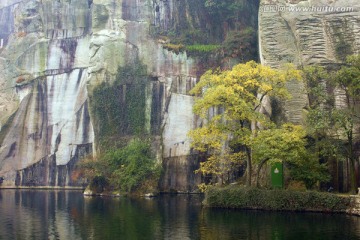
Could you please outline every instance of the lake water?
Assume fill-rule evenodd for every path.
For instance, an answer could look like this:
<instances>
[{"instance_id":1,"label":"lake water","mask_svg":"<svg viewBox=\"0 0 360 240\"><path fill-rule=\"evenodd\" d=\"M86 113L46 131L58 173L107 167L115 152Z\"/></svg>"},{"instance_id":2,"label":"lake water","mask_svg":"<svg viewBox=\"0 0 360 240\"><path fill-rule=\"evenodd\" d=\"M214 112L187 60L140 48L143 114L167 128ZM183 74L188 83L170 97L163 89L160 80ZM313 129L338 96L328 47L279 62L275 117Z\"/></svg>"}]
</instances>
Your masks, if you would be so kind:
<instances>
[{"instance_id":1,"label":"lake water","mask_svg":"<svg viewBox=\"0 0 360 240\"><path fill-rule=\"evenodd\" d=\"M0 239L64 239L68 240L77 239L127 239L131 240L142 239L201 239L208 240L219 239L223 240L232 239L327 239L360 239L360 217L355 217L344 215L329 214L247 211L216 209L205 209L201 207L201 196L195 195L164 195L160 197L151 199L140 199L97 197L84 197L81 192L75 191L9 190L0 190Z\"/></svg>"}]
</instances>

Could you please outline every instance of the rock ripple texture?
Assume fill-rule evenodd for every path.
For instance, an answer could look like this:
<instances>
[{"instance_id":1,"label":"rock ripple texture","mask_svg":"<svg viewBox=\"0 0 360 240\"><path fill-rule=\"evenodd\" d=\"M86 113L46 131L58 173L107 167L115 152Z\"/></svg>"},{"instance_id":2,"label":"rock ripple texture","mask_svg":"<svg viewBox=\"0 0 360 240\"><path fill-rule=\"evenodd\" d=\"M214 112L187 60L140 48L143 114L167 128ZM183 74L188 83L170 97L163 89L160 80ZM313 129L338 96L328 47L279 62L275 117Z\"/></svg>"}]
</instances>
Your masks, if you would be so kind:
<instances>
[{"instance_id":1,"label":"rock ripple texture","mask_svg":"<svg viewBox=\"0 0 360 240\"><path fill-rule=\"evenodd\" d=\"M260 57L263 64L278 68L284 63L289 62L293 63L298 66L304 66L308 65L319 64L324 66L338 64L342 62L346 54L360 53L360 2L356 0L266 0L262 0L259 15L259 23ZM285 103L285 115L288 120L297 123L303 122L303 110L307 104L307 99L301 84L297 82L293 82L289 84L289 90L293 93L293 98Z\"/></svg>"}]
</instances>

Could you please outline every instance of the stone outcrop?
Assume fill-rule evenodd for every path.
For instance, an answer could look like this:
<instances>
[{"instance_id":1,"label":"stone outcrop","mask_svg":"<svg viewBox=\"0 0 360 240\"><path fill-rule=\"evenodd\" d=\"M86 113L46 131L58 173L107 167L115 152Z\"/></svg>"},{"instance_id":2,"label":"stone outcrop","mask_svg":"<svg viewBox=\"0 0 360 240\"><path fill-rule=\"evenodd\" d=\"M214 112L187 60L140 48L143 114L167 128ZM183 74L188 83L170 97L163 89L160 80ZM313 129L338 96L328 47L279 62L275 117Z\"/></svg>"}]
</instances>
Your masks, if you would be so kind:
<instances>
[{"instance_id":1,"label":"stone outcrop","mask_svg":"<svg viewBox=\"0 0 360 240\"><path fill-rule=\"evenodd\" d=\"M87 96L88 70L88 48L90 41L89 35L91 27L91 9L87 1L72 1L71 5L66 1L37 1L13 1L3 2L0 11L0 17L7 27L0 30L1 45L0 54L2 65L0 103L1 128L0 137L0 173L5 179L3 185L46 186L69 186L78 184L71 179L71 172L79 157L92 152L92 144L94 140L93 128L90 119Z\"/></svg>"},{"instance_id":2,"label":"stone outcrop","mask_svg":"<svg viewBox=\"0 0 360 240\"><path fill-rule=\"evenodd\" d=\"M357 195L350 195L351 203L352 206L346 211L348 214L360 216L360 193L359 191Z\"/></svg>"},{"instance_id":3,"label":"stone outcrop","mask_svg":"<svg viewBox=\"0 0 360 240\"><path fill-rule=\"evenodd\" d=\"M315 64L328 65L336 64L341 62L347 54L355 53L359 53L360 49L360 2L355 0L262 0L259 15L259 44L261 62L272 67L280 67L282 63L291 62L298 66L302 66ZM297 123L301 123L303 119L303 109L307 104L307 98L302 90L303 86L297 82L293 82L288 86L294 97L285 103L285 115L288 120Z\"/></svg>"}]
</instances>

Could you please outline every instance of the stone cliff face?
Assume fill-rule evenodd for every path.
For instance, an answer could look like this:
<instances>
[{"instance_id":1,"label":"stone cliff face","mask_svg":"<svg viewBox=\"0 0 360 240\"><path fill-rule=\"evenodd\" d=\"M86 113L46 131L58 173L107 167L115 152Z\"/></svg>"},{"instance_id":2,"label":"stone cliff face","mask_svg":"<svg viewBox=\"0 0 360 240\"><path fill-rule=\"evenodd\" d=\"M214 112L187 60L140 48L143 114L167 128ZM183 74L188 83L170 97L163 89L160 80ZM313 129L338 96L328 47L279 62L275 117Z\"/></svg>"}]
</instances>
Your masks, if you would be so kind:
<instances>
[{"instance_id":1,"label":"stone cliff face","mask_svg":"<svg viewBox=\"0 0 360 240\"><path fill-rule=\"evenodd\" d=\"M201 122L192 113L193 98L188 93L204 70L197 60L187 56L185 52L177 54L165 49L158 37L160 33L188 29L207 28L211 35L223 39L224 30L222 26L207 17L202 8L204 1L147 0L1 0L0 8L0 176L6 178L2 186L77 186L82 184L73 177L73 169L82 156L95 153L104 140L127 139L139 131L152 137L157 157L164 165L164 175L160 185L163 190L193 191L201 178L193 173L198 168L199 160L191 152L187 132ZM118 107L115 111L121 115L121 122L113 118L109 109L105 108L110 100ZM137 65L144 66L146 70L140 74ZM137 76L126 76L125 68L130 73ZM110 92L116 98L109 99ZM103 105L97 103L99 99L103 101ZM211 20L216 27L211 28Z\"/></svg>"},{"instance_id":2,"label":"stone cliff face","mask_svg":"<svg viewBox=\"0 0 360 240\"><path fill-rule=\"evenodd\" d=\"M192 172L198 167L199 159L191 151L187 132L202 122L192 114L193 98L188 93L204 70L204 63L187 56L186 52L175 53L164 49L160 34L185 29L206 29L215 41L223 38L232 23L226 22L220 24L203 12L201 1L146 0L1 0L0 7L0 175L6 177L3 186L23 185L28 186L77 186L82 184L73 175L73 169L82 156L94 153L105 140L125 140L141 131L153 138L153 147L164 168L164 174L160 185L162 190L193 191L201 179ZM360 8L358 0L265 1L261 4L280 4L286 6L315 6L320 5L354 7L352 12L260 11L259 20L260 57L263 64L278 67L283 62L294 62L297 66L318 63L325 65L342 62L344 54L360 52ZM303 109L307 103L306 97L301 91L302 86L295 82L288 86L295 96L285 104L285 117L292 122L303 122ZM113 119L112 110L123 117ZM248 1L252 13L254 5L250 6L253 1ZM108 108L110 102L116 109ZM135 66L144 66L144 71ZM255 12L247 17L256 16Z\"/></svg>"},{"instance_id":3,"label":"stone cliff face","mask_svg":"<svg viewBox=\"0 0 360 240\"><path fill-rule=\"evenodd\" d=\"M79 185L71 177L74 166L80 157L93 152L101 123L95 115L90 118L89 103L89 95L96 86L103 82L114 82L119 67L139 63L146 65L149 78L145 79L145 118L148 134L153 128L154 144L160 161L164 151L164 159L175 157L182 160L178 166L185 169L180 174L191 172L187 170L188 166L195 163L185 161L190 152L186 134L195 125L195 118L191 112L193 98L186 93L196 81L196 67L194 60L187 58L185 54L175 54L163 49L159 43L149 35L149 27L169 28L177 5L171 1L105 1L66 0L58 1L2 1L0 8L1 66L2 64L0 103L1 128L0 175L6 177L3 185L50 186L58 186ZM194 186L185 178L178 187L176 180L169 179L165 185L180 190L182 186ZM120 98L126 98L127 90L123 94ZM132 133L124 132L124 136Z\"/></svg>"},{"instance_id":4,"label":"stone cliff face","mask_svg":"<svg viewBox=\"0 0 360 240\"><path fill-rule=\"evenodd\" d=\"M1 60L1 81L0 105L1 125L0 140L1 144L0 153L0 173L5 179L4 185L56 186L75 185L71 178L71 173L78 158L87 153L91 153L94 136L93 127L89 117L87 90L89 62L87 58L90 39L89 35L91 28L91 10L88 2L82 1L73 1L71 6L68 2L52 1L2 1L0 12L2 23L0 34L2 46L0 50Z\"/></svg>"},{"instance_id":5,"label":"stone cliff face","mask_svg":"<svg viewBox=\"0 0 360 240\"><path fill-rule=\"evenodd\" d=\"M262 0L259 14L259 39L260 57L262 64L277 68L283 63L291 62L298 66L303 66L317 64L325 66L341 63L347 54L359 53L360 49L360 2L356 0ZM303 110L307 103L307 96L300 90L304 87L296 82L289 84L289 88L293 95L293 98L285 103L285 117L290 121L297 123L302 123L303 117Z\"/></svg>"}]
</instances>

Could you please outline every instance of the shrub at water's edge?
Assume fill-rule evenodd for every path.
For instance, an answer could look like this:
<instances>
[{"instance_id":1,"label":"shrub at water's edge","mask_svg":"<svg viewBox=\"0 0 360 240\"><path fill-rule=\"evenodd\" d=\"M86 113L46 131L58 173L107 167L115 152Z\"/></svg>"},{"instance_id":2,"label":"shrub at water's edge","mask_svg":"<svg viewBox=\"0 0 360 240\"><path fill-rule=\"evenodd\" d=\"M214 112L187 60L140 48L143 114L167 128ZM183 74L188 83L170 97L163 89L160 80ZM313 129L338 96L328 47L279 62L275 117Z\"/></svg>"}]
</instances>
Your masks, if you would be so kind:
<instances>
[{"instance_id":1,"label":"shrub at water's edge","mask_svg":"<svg viewBox=\"0 0 360 240\"><path fill-rule=\"evenodd\" d=\"M346 212L351 206L351 200L349 197L339 196L334 194L322 192L308 191L276 190L265 190L261 189L236 186L228 186L223 188L217 187L210 187L206 192L204 204L209 207L234 208L245 209L258 209L265 210L288 211L305 211L328 212Z\"/></svg>"},{"instance_id":2,"label":"shrub at water's edge","mask_svg":"<svg viewBox=\"0 0 360 240\"><path fill-rule=\"evenodd\" d=\"M130 141L129 144L122 148L116 149L110 149L94 158L85 159L78 164L89 181L89 188L92 193L107 193L111 192L132 193L139 194L156 192L161 170L161 166L157 162L151 151L150 142L137 138Z\"/></svg>"}]
</instances>

